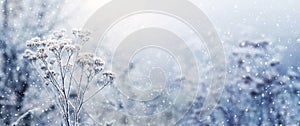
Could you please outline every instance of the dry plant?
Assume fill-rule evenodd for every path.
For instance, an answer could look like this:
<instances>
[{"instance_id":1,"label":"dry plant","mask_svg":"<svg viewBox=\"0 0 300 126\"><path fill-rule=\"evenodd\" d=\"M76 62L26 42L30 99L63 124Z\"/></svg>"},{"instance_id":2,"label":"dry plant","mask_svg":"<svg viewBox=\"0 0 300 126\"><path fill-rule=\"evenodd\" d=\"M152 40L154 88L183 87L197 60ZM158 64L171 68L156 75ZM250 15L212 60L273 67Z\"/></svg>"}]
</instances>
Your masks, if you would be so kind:
<instances>
[{"instance_id":1,"label":"dry plant","mask_svg":"<svg viewBox=\"0 0 300 126\"><path fill-rule=\"evenodd\" d=\"M26 42L27 46L31 49L27 49L24 54L24 58L27 58L32 64L40 73L43 77L42 78L45 85L50 87L51 93L55 94L57 107L61 110L64 122L63 122L66 126L75 125L79 125L80 121L80 112L82 109L84 103L85 103L93 97L108 85L113 83L114 75L110 72L103 72L104 62L101 58L97 57L91 53L80 53L80 46L89 41L89 37L90 33L85 31L77 30L73 30L74 39L67 38L65 35L66 30L60 30L62 31L55 32L48 38L40 39L42 38L34 38ZM91 84L100 84L99 89L90 96L85 96Z\"/></svg>"}]
</instances>

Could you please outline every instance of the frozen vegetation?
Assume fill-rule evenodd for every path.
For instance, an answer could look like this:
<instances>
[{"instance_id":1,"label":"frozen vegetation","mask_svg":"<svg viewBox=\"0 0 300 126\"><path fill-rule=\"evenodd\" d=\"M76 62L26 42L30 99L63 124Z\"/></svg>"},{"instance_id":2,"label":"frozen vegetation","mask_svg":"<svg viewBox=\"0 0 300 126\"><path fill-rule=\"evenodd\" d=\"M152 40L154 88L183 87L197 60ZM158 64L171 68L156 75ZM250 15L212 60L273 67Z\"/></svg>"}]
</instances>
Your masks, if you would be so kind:
<instances>
[{"instance_id":1,"label":"frozen vegetation","mask_svg":"<svg viewBox=\"0 0 300 126\"><path fill-rule=\"evenodd\" d=\"M223 93L216 106L208 118L200 119L199 115L207 95L205 89L210 84L204 79L198 84L181 76L175 76L166 81L165 91L160 91L165 94L155 97L158 102L148 101L142 101L138 104L131 98L121 99L122 92L116 92L117 88L114 79L120 79L123 85L132 84L124 78L129 72L142 73L141 69L145 66L132 63L128 64L128 71L116 71L108 72L106 67L105 60L93 53L82 52L81 48L89 40L90 32L82 30L57 30L57 26L63 22L58 16L61 11L62 2L58 0L25 0L21 2L14 0L1 0L0 27L0 125L24 126L39 125L37 126L60 125L64 126L99 125L109 126L114 125L170 125L169 122L174 122L178 125L188 126L192 125L223 125L227 126L242 125L300 125L300 67L296 65L290 66L283 65L286 47L271 41L242 41L238 44L224 43L224 47L230 47L231 50L226 50L226 79ZM171 103L177 97L173 95L179 92L181 86L186 83L194 85L187 90L201 89L195 98L188 102L187 106ZM140 113L144 116L151 116L161 112L165 112L153 121L133 116ZM146 85L134 84L141 89L149 88ZM209 72L210 67L203 68L204 73ZM159 69L152 75L162 75ZM167 67L171 70L176 68L172 66ZM103 53L112 53L102 49ZM115 74L124 75L116 78ZM184 95L190 95L188 91ZM129 92L134 94L137 92Z\"/></svg>"}]
</instances>

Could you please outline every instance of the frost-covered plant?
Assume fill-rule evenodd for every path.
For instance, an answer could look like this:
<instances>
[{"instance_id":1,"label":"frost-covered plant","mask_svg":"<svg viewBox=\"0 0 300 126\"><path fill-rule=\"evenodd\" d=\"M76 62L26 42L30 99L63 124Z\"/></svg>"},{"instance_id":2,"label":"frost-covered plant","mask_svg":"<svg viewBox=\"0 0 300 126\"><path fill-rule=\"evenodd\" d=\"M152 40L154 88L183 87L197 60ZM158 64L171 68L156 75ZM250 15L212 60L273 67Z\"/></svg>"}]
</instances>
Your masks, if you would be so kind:
<instances>
[{"instance_id":1,"label":"frost-covered plant","mask_svg":"<svg viewBox=\"0 0 300 126\"><path fill-rule=\"evenodd\" d=\"M64 2L60 0L53 0L49 1L41 0L25 0L21 1L11 0L1 0L0 13L0 58L0 121L0 125L11 125L16 122L20 116L32 109L30 105L33 101L29 101L28 98L34 95L28 90L39 90L32 82L35 76L28 64L28 62L24 62L21 53L24 52L24 48L23 43L30 38L37 36L42 36L61 23L63 16L60 15L61 9L64 4ZM18 125L26 125L48 123L48 121L36 120L39 115L30 113L19 121ZM41 118L45 118L50 115L43 114ZM37 101L41 97L37 97L33 100Z\"/></svg>"},{"instance_id":2,"label":"frost-covered plant","mask_svg":"<svg viewBox=\"0 0 300 126\"><path fill-rule=\"evenodd\" d=\"M39 38L34 38L26 42L27 46L31 49L27 49L24 54L24 58L27 58L40 73L43 77L42 78L46 86L50 86L51 92L55 95L57 107L60 108L64 121L65 126L74 125L79 125L79 122L83 119L80 119L80 112L84 104L85 103L98 93L106 86L113 83L114 75L110 72L103 72L104 61L100 58L91 53L80 53L80 46L89 40L90 33L85 31L78 30L74 30L73 33L75 39L70 39L65 36L65 30L60 30L62 31L55 32L48 38L43 39ZM86 94L91 85L96 83L101 85L97 91L88 96Z\"/></svg>"},{"instance_id":3,"label":"frost-covered plant","mask_svg":"<svg viewBox=\"0 0 300 126\"><path fill-rule=\"evenodd\" d=\"M219 118L222 114L225 118L222 123L230 125L243 125L246 123L252 125L290 125L295 124L295 120L291 119L294 112L287 112L293 108L287 110L286 106L294 106L298 104L292 98L298 99L294 92L299 90L290 78L290 74L280 71L278 67L281 61L281 51L285 48L278 45L273 45L269 42L265 41L257 42L245 41L240 43L239 47L234 50L233 54L230 58L231 62L228 77L231 81L226 85L223 99L220 102L220 106L217 108L219 113L216 112L215 118Z\"/></svg>"},{"instance_id":4,"label":"frost-covered plant","mask_svg":"<svg viewBox=\"0 0 300 126\"><path fill-rule=\"evenodd\" d=\"M284 47L277 45L272 45L272 43L265 41L254 42L248 41L244 41L239 44L239 46L234 48L232 54L228 59L228 68L227 81L224 88L224 91L218 105L210 116L209 120L200 120L196 118L198 114L196 110L202 108L203 98L196 99L194 104L184 120L183 125L204 125L208 124L213 125L299 125L300 116L298 111L300 110L299 103L300 97L299 72L290 70L286 72L280 70L279 68L281 61L281 55Z\"/></svg>"}]
</instances>

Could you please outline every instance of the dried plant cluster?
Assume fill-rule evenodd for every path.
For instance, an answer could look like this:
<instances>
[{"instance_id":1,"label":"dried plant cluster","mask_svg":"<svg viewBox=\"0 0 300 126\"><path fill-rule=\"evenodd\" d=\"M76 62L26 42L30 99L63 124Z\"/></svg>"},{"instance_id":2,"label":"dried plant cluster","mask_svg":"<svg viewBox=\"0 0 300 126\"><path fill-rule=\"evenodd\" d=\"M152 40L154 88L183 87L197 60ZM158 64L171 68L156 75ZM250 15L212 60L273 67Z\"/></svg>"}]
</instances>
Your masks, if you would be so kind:
<instances>
[{"instance_id":1,"label":"dried plant cluster","mask_svg":"<svg viewBox=\"0 0 300 126\"><path fill-rule=\"evenodd\" d=\"M114 75L110 72L103 72L104 62L101 58L97 57L91 53L80 53L80 46L89 40L90 33L85 31L77 30L73 30L73 34L75 39L70 39L65 36L65 30L61 30L53 33L51 37L43 39L39 38L34 38L26 42L27 46L31 49L27 49L24 54L24 58L27 58L33 65L43 76L42 78L45 84L51 88L51 92L56 96L57 100L56 102L58 107L60 108L63 116L65 125L79 125L80 121L80 116L79 115L84 103L89 100L102 90L106 86L113 83ZM85 96L91 84L98 84L99 88L96 92L90 93L93 95Z\"/></svg>"}]
</instances>

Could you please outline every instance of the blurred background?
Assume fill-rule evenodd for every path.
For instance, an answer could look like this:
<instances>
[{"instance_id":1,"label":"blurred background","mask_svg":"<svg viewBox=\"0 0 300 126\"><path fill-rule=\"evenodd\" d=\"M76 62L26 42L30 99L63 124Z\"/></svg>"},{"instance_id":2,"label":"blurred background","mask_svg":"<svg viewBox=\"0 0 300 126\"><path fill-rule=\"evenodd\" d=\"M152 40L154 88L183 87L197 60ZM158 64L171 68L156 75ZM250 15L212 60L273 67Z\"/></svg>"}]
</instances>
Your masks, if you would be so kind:
<instances>
[{"instance_id":1,"label":"blurred background","mask_svg":"<svg viewBox=\"0 0 300 126\"><path fill-rule=\"evenodd\" d=\"M225 1L209 0L190 0L205 13L215 27L221 39L225 51L227 74L223 94L216 107L207 120L198 119L199 111L205 99L205 91L198 93L196 98L189 103L191 108L177 124L181 125L295 125L300 125L300 85L299 81L300 73L300 57L299 53L300 45L300 7L300 1L294 0L279 1L271 0L254 0L250 1L242 0L229 0ZM61 125L60 114L47 91L35 71L21 56L25 49L25 41L35 37L43 37L58 29L66 29L70 31L74 28L81 28L92 14L99 8L106 4L109 0L14 0L1 0L0 25L0 68L0 125ZM82 125L108 125L112 124L119 125L146 125L137 118L132 119L129 115L119 113L122 109L137 106L114 99L100 101L90 110L83 110L89 115L82 115ZM165 115L161 120L157 120L147 125L157 125L162 124L167 125L170 120L181 117L180 106L173 105L173 108L169 109L171 114ZM203 85L193 84L204 89L208 82L202 81ZM170 84L187 81L176 78ZM111 94L112 87L103 94ZM106 106L101 108L98 106Z\"/></svg>"}]
</instances>

